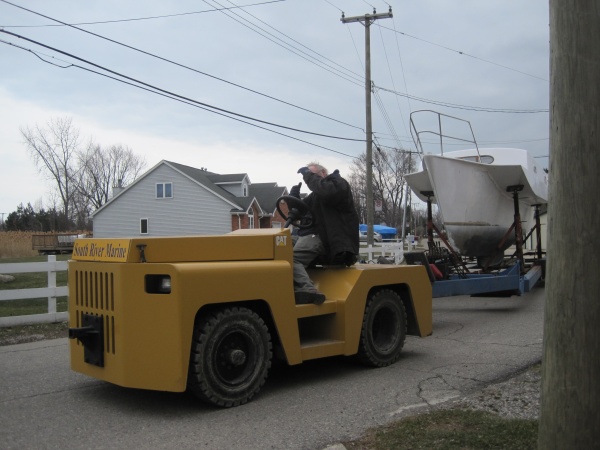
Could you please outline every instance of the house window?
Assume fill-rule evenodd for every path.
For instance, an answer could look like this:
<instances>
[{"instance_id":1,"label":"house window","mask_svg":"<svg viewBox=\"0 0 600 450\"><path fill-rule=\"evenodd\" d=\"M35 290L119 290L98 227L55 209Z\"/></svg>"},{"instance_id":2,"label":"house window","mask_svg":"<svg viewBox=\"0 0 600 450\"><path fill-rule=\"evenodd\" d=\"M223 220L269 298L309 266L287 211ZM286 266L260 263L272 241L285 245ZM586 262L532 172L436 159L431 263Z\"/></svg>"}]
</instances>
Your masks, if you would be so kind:
<instances>
[{"instance_id":1,"label":"house window","mask_svg":"<svg viewBox=\"0 0 600 450\"><path fill-rule=\"evenodd\" d=\"M142 219L140 219L140 234L148 234L148 219L146 218Z\"/></svg>"},{"instance_id":2,"label":"house window","mask_svg":"<svg viewBox=\"0 0 600 450\"><path fill-rule=\"evenodd\" d=\"M271 225L272 229L273 228L281 229L282 227L282 223L278 221L273 221Z\"/></svg>"},{"instance_id":3,"label":"house window","mask_svg":"<svg viewBox=\"0 0 600 450\"><path fill-rule=\"evenodd\" d=\"M243 189L243 197L247 197L248 196L247 187L248 186L244 186Z\"/></svg>"},{"instance_id":4,"label":"house window","mask_svg":"<svg viewBox=\"0 0 600 450\"><path fill-rule=\"evenodd\" d=\"M156 198L172 198L173 196L173 190L172 183L157 183L156 186Z\"/></svg>"},{"instance_id":5,"label":"house window","mask_svg":"<svg viewBox=\"0 0 600 450\"><path fill-rule=\"evenodd\" d=\"M249 229L253 229L254 227L254 211L251 207L248 211L249 221Z\"/></svg>"}]
</instances>

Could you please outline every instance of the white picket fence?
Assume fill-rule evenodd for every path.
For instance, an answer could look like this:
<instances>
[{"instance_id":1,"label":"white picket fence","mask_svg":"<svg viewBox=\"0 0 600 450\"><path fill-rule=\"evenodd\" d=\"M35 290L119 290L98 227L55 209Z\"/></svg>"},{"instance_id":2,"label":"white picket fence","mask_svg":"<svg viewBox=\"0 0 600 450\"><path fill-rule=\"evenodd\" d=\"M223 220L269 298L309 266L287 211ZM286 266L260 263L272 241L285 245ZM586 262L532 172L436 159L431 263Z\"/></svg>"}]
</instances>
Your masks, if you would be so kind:
<instances>
[{"instance_id":1,"label":"white picket fence","mask_svg":"<svg viewBox=\"0 0 600 450\"><path fill-rule=\"evenodd\" d=\"M56 261L56 255L49 255L47 262L25 263L16 263L0 264L0 273L5 274L41 272L47 272L48 276L47 287L40 288L5 290L0 290L0 301L8 301L24 299L47 298L48 304L47 313L21 316L0 317L0 327L65 321L68 317L68 312L56 312L56 297L68 296L68 286L56 287L56 273L67 270L67 261ZM403 247L401 242L392 241L384 242L369 246L361 246L360 251L361 259L369 263L376 263L379 256L383 256L398 264L402 262L404 249L412 250L412 245Z\"/></svg>"},{"instance_id":2,"label":"white picket fence","mask_svg":"<svg viewBox=\"0 0 600 450\"><path fill-rule=\"evenodd\" d=\"M373 246L361 245L359 252L361 259L368 263L377 263L378 256L382 256L394 262L396 264L400 264L403 260L405 251L413 251L416 247L412 241L404 244L404 246L400 240L391 240L387 241L385 240L382 242L373 244Z\"/></svg>"},{"instance_id":3,"label":"white picket fence","mask_svg":"<svg viewBox=\"0 0 600 450\"><path fill-rule=\"evenodd\" d=\"M47 287L41 288L20 289L8 290L0 290L0 301L9 301L25 299L42 298L47 297L48 305L47 313L21 316L0 317L0 327L4 327L29 324L58 322L67 320L68 312L57 312L56 303L57 297L68 296L68 286L56 287L56 273L67 270L67 261L56 261L56 255L49 255L47 262L23 263L16 263L0 264L0 273L6 274L42 272L47 272Z\"/></svg>"}]
</instances>

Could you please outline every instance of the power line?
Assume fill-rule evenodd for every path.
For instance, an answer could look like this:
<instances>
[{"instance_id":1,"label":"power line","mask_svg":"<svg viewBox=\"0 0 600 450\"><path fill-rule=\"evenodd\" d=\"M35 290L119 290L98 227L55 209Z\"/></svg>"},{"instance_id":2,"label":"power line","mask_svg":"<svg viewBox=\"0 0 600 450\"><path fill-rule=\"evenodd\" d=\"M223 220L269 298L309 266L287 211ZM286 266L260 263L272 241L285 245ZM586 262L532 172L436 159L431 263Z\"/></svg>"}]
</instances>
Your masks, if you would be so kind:
<instances>
[{"instance_id":1,"label":"power line","mask_svg":"<svg viewBox=\"0 0 600 450\"><path fill-rule=\"evenodd\" d=\"M490 64L512 71L534 78L544 81L548 82L549 80L507 66L469 54L465 52L453 49L440 44L435 43L418 37L383 26L378 24L379 27L384 28L393 32L399 34L439 47L452 52L456 53Z\"/></svg>"},{"instance_id":2,"label":"power line","mask_svg":"<svg viewBox=\"0 0 600 450\"><path fill-rule=\"evenodd\" d=\"M398 54L402 76L402 78L404 85L405 92L408 93L408 89L407 85L405 72L404 70L403 61L397 33L395 36L396 47ZM408 106L408 111L412 111L412 107L409 98L406 98ZM406 125L404 118L403 119L403 125L406 133L409 134ZM395 18L393 18L392 21L395 30L396 29ZM395 86L392 87L396 90ZM380 30L381 32L381 27Z\"/></svg>"},{"instance_id":3,"label":"power line","mask_svg":"<svg viewBox=\"0 0 600 450\"><path fill-rule=\"evenodd\" d=\"M100 38L164 61L195 72L232 85L234 86L293 107L344 125L364 131L361 127L356 126L290 103L260 92L250 89L246 87L189 67L122 43L88 31L60 21L4 0L0 0L3 2L32 13L60 23L63 26L68 26ZM453 108L486 112L517 113L525 113L546 112L549 110L531 110L499 109L474 107L463 105L455 105L450 103L425 99L398 92L394 85L394 89L378 88L382 90L391 92L398 96L405 96L409 102L411 98L426 103ZM281 34L292 40L289 36L271 27L276 31ZM383 108L383 103L378 99L380 108ZM231 2L237 10L241 8ZM312 51L316 54L324 58L322 54ZM382 111L384 117L388 114L384 111ZM233 9L235 8L224 8L222 9ZM247 15L249 12L244 11ZM303 46L311 51L308 47Z\"/></svg>"},{"instance_id":4,"label":"power line","mask_svg":"<svg viewBox=\"0 0 600 450\"><path fill-rule=\"evenodd\" d=\"M328 0L323 0L327 3L335 8L340 12L343 13L343 10L336 6Z\"/></svg>"},{"instance_id":5,"label":"power line","mask_svg":"<svg viewBox=\"0 0 600 450\"><path fill-rule=\"evenodd\" d=\"M395 91L396 89L394 79L390 64L389 58L387 52L387 50L381 29L379 29L383 48L388 70L392 84ZM405 132L407 132L405 121L399 101L398 96L396 96L395 99L399 114L400 114L401 122L405 129ZM393 135L397 137L396 133L392 125L390 129ZM385 108L384 107L383 103L380 98L379 103L381 104L381 108ZM376 97L379 97L379 94L377 92Z\"/></svg>"},{"instance_id":6,"label":"power line","mask_svg":"<svg viewBox=\"0 0 600 450\"><path fill-rule=\"evenodd\" d=\"M446 102L436 101L418 97L396 91L392 89L376 86L376 89L382 90L396 95L412 99L418 101L445 107L459 109L477 111L481 112L500 113L525 114L546 113L550 111L547 109L534 109L530 110L522 109L511 109L491 108L487 108L455 104Z\"/></svg>"},{"instance_id":7,"label":"power line","mask_svg":"<svg viewBox=\"0 0 600 450\"><path fill-rule=\"evenodd\" d=\"M80 61L120 77L174 97L203 106L210 109L267 125L316 136L349 141L362 142L366 141L363 139L348 138L337 136L327 135L319 133L307 131L270 122L248 116L191 99L174 93L117 72L74 55L26 37L4 30L0 29L0 32L22 39L35 44ZM72 65L81 68L83 67Z\"/></svg>"},{"instance_id":8,"label":"power line","mask_svg":"<svg viewBox=\"0 0 600 450\"><path fill-rule=\"evenodd\" d=\"M286 38L295 43L306 49L310 52L340 68L347 72L354 77L358 77L358 81L364 82L364 76L356 73L352 71L337 63L329 58L301 43L280 30L276 28L252 14L247 11L243 8L240 9L246 14L270 28L276 32L282 35ZM227 1L233 5L237 5L233 1L229 0ZM212 0L216 3L219 4L216 0Z\"/></svg>"},{"instance_id":9,"label":"power line","mask_svg":"<svg viewBox=\"0 0 600 450\"><path fill-rule=\"evenodd\" d=\"M424 42L431 45L436 46L455 53L465 56L490 64L512 71L534 78L544 81L548 82L549 80L545 78L530 74L514 68L501 64L458 50L415 36L399 31L395 29L395 20L393 29L380 24L375 25L379 27L391 31L397 35L399 34L417 40ZM390 4L384 1L385 4Z\"/></svg>"},{"instance_id":10,"label":"power line","mask_svg":"<svg viewBox=\"0 0 600 450\"><path fill-rule=\"evenodd\" d=\"M219 4L220 8L215 7L209 4L214 9L201 11L164 15L115 20L87 22L81 22L68 24L20 6L14 4L5 0L0 1L33 13L45 18L59 22L59 25L46 25L4 26L5 28L40 27L69 26L78 29L75 25L92 25L135 21L150 20L161 18L172 17L211 12L221 12L226 14L229 10L239 9L268 26L289 39L307 49L313 53L350 73L351 77L355 77L354 80L346 78L346 75L334 74L356 84L361 81L361 75L357 74L295 40L284 33L244 10L245 7L250 6L264 5L265 4L279 2L286 0L275 0L268 2L258 3L246 5L237 5L230 1L233 7L226 7L215 1L215 3ZM307 54L287 43L279 44L263 35L259 32L241 23L249 28L253 31L270 40L276 44L281 46L292 53L298 54L283 45L291 46L302 53ZM251 24L255 27L281 41L270 33L254 24ZM320 64L324 64L334 70L338 70L329 65L319 61ZM239 15L232 11L234 15L245 21L250 22L240 17ZM319 65L315 62L309 60L311 63ZM79 29L87 33L89 31ZM231 16L227 16L235 20Z\"/></svg>"},{"instance_id":11,"label":"power line","mask_svg":"<svg viewBox=\"0 0 600 450\"><path fill-rule=\"evenodd\" d=\"M197 11L181 13L163 15L142 17L125 19L121 19L87 22L80 22L69 24L56 24L34 25L0 25L0 27L11 28L33 28L58 27L72 25L93 25L115 23L150 20L190 15L202 14L204 13L216 12L220 10L214 8L210 10ZM257 6L286 1L287 0L272 0L263 2L224 8L222 9L232 9L249 7L253 6Z\"/></svg>"},{"instance_id":12,"label":"power line","mask_svg":"<svg viewBox=\"0 0 600 450\"><path fill-rule=\"evenodd\" d=\"M313 57L302 50L292 45L285 42L259 26L243 18L238 14L232 11L222 11L220 12L235 21L266 39L305 60L339 77L356 85L361 86L361 82L362 80L355 75L347 75L342 73L337 69L326 63L317 60ZM221 6L217 1L213 2ZM208 4L210 4L205 0L203 1ZM239 18L239 20L234 17L235 16ZM241 22L243 21L248 23L248 24Z\"/></svg>"},{"instance_id":13,"label":"power line","mask_svg":"<svg viewBox=\"0 0 600 450\"><path fill-rule=\"evenodd\" d=\"M63 62L69 66L61 66L55 63L46 60L39 55L39 53L21 46L0 39L0 42L16 47L31 53L43 61L60 68L68 68L73 67L126 84L136 88L186 104L239 122L276 134L328 151L352 158L356 159L356 156L346 154L342 152L317 144L274 130L228 115L222 112L216 111L202 106L198 104L194 104L192 100L188 101L183 98L177 98L166 93L151 89L151 88L142 86L81 66L64 61ZM56 58L49 56L54 59Z\"/></svg>"},{"instance_id":14,"label":"power line","mask_svg":"<svg viewBox=\"0 0 600 450\"><path fill-rule=\"evenodd\" d=\"M377 92L374 92L373 95L376 101L378 107L391 134L398 144L400 144L400 140L397 134L393 123L386 110L382 100Z\"/></svg>"},{"instance_id":15,"label":"power line","mask_svg":"<svg viewBox=\"0 0 600 450\"><path fill-rule=\"evenodd\" d=\"M478 140L478 143L482 145L504 145L511 144L528 143L546 141L550 139L547 137L545 138L526 139L506 140ZM398 137L391 134L383 133L378 131L378 140L394 141L398 141L411 143L413 142L411 138L407 136ZM464 143L448 142L443 145L454 146L460 146ZM439 144L439 140L435 141L422 140L423 143L430 144ZM384 137L386 136L392 136L390 137Z\"/></svg>"},{"instance_id":16,"label":"power line","mask_svg":"<svg viewBox=\"0 0 600 450\"><path fill-rule=\"evenodd\" d=\"M174 61L151 53L98 34L78 27L48 16L12 3L6 0L0 0L5 3L39 16L59 23L60 24L94 36L112 43L160 60L211 78L264 97L315 115L353 128L358 129L364 132L362 128L339 120L296 105L241 85L210 74Z\"/></svg>"},{"instance_id":17,"label":"power line","mask_svg":"<svg viewBox=\"0 0 600 450\"><path fill-rule=\"evenodd\" d=\"M47 19L57 22L62 26L66 26L135 51L177 66L217 80L284 104L335 122L357 129L364 131L362 128L316 112L244 86L224 79L199 70L137 48L98 34L78 27L13 3L6 0L0 0L2 2ZM397 95L412 99L426 103L453 108L486 112L521 113L548 112L548 110L520 110L485 108L475 107L463 105L455 105L450 103L425 99L398 92L394 89L387 89L379 86L379 89L391 92ZM399 34L407 34L391 30ZM259 5L264 3L259 3L251 5ZM224 9L234 9L232 8L221 8ZM192 13L181 13L184 14L194 14ZM132 19L123 19L126 20L134 20Z\"/></svg>"}]
</instances>

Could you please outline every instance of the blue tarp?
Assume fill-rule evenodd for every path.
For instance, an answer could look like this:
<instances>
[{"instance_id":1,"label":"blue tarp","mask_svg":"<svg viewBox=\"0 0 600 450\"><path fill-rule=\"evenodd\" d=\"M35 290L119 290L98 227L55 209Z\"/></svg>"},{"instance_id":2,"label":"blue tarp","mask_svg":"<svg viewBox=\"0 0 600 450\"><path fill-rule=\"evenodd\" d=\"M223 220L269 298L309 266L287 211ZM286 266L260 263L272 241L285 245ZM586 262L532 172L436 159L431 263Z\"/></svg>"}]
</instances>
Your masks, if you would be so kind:
<instances>
[{"instance_id":1,"label":"blue tarp","mask_svg":"<svg viewBox=\"0 0 600 450\"><path fill-rule=\"evenodd\" d=\"M381 234L383 239L392 239L396 237L397 231L396 229L391 227L380 225L374 225L373 227L374 231L379 233L380 234ZM367 225L365 224L360 224L359 226L359 230L362 231L366 231L367 229Z\"/></svg>"}]
</instances>

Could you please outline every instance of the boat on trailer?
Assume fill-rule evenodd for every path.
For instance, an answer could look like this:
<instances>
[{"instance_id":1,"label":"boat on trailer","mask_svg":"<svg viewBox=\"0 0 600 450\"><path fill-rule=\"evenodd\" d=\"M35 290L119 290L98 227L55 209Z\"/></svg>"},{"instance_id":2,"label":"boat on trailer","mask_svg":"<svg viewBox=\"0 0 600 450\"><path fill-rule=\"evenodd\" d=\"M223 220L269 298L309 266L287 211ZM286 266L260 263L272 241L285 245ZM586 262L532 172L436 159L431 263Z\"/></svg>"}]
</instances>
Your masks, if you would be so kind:
<instances>
[{"instance_id":1,"label":"boat on trailer","mask_svg":"<svg viewBox=\"0 0 600 450\"><path fill-rule=\"evenodd\" d=\"M548 181L547 173L526 150L511 148L479 148L468 121L428 110L412 112L410 123L412 136L422 160L422 170L405 176L412 191L420 200L437 204L450 245L463 256L477 258L479 265L487 267L499 263L504 256L504 251L515 243L515 233L507 233L515 225L519 228L533 227L535 208L547 203ZM442 123L449 120L461 122L468 127L470 136L462 137L443 131ZM433 115L437 123L437 130L427 129L417 130L414 118L424 114ZM425 153L423 146L425 133L439 137L440 153ZM450 141L458 141L469 144L472 148L454 151L444 151L444 144ZM514 223L518 213L520 224Z\"/></svg>"}]
</instances>

